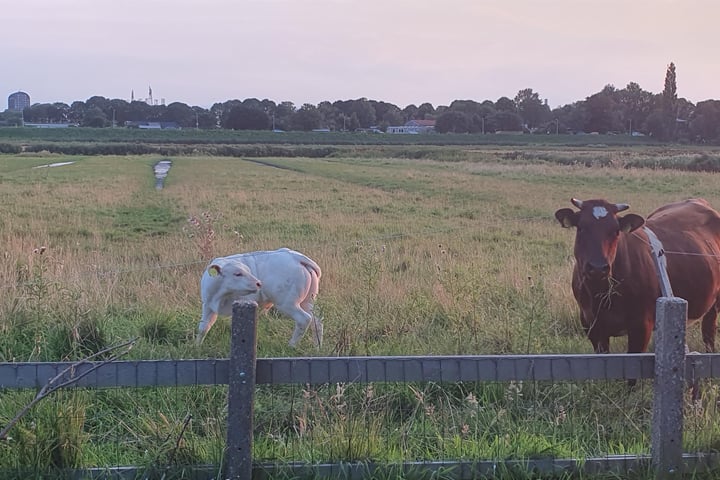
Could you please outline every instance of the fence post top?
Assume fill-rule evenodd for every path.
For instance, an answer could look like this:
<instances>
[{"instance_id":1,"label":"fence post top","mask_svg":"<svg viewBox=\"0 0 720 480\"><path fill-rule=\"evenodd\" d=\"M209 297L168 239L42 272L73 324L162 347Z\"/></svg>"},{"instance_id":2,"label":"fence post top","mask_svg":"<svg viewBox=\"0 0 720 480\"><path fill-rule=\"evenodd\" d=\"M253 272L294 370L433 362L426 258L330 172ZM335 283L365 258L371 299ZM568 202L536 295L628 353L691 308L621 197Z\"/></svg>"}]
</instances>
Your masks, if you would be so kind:
<instances>
[{"instance_id":1,"label":"fence post top","mask_svg":"<svg viewBox=\"0 0 720 480\"><path fill-rule=\"evenodd\" d=\"M257 302L252 300L234 300L232 306L234 311L237 309L256 309L258 306Z\"/></svg>"},{"instance_id":2,"label":"fence post top","mask_svg":"<svg viewBox=\"0 0 720 480\"><path fill-rule=\"evenodd\" d=\"M668 304L670 305L675 304L679 305L689 303L684 299L680 297L673 296L671 297L659 297L656 302L658 304Z\"/></svg>"}]
</instances>

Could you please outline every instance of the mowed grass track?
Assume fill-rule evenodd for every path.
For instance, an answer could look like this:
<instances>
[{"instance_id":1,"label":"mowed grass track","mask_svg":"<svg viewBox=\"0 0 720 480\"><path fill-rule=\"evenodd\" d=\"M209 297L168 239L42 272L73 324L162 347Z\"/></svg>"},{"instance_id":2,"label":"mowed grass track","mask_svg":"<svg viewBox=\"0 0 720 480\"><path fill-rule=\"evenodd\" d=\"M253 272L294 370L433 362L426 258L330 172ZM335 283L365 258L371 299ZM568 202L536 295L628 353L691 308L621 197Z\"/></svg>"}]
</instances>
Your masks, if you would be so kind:
<instances>
[{"instance_id":1,"label":"mowed grass track","mask_svg":"<svg viewBox=\"0 0 720 480\"><path fill-rule=\"evenodd\" d=\"M200 348L193 344L200 308L198 279L211 256L286 246L305 252L323 268L318 308L325 321L325 344L316 350L308 334L295 350L287 347L293 322L272 313L259 318L258 355L262 356L589 353L592 347L582 333L570 287L574 231L562 229L552 215L557 208L570 206L569 198L602 198L632 204L631 211L644 215L665 202L701 196L720 208L717 174L658 170L562 166L542 162L489 162L481 149L473 160L448 162L378 158L245 158L175 157L164 188L156 191L151 166L162 157L67 157L48 155L0 156L0 241L4 252L0 270L0 361L78 359L107 345L140 337L127 359L227 357L230 321L220 318ZM258 457L289 459L371 459L551 455L564 456L647 451L648 391L642 390L627 400L636 426L614 404L612 391L624 397L623 384L599 387L567 385L462 387L414 386L378 387L372 395L362 388L329 386L327 390L261 389L258 412ZM15 433L19 443L0 445L0 466L45 465L47 455L19 455L17 449L51 449L62 432L74 432L79 454L65 456L59 464L73 466L163 463L168 457L186 414L192 413L195 427L186 434L182 462L220 462L224 433L224 387L91 393L86 391L62 394L29 416ZM5 423L31 396L29 392L1 392L0 423ZM47 428L45 445L30 435L32 421ZM349 447L348 430L365 429L363 444ZM57 412L71 407L78 413L66 425L56 422ZM717 428L710 415L694 420L705 433ZM407 438L393 438L398 422L414 433ZM691 448L707 448L711 437L703 435ZM692 349L701 349L696 329L690 329ZM74 164L49 168L32 167L70 160ZM612 342L613 351L625 351L621 338ZM292 404L304 404L300 413L288 414ZM348 412L355 412L358 424L349 425ZM446 439L443 452L437 450L438 438Z\"/></svg>"}]
</instances>

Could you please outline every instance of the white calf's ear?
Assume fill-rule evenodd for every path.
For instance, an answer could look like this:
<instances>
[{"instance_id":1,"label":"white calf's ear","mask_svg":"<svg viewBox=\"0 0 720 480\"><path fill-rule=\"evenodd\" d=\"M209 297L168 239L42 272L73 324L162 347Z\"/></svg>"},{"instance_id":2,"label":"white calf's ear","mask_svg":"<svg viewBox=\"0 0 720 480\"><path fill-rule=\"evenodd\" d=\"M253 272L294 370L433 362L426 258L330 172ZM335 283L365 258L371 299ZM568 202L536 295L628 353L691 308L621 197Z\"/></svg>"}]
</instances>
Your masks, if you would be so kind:
<instances>
[{"instance_id":1,"label":"white calf's ear","mask_svg":"<svg viewBox=\"0 0 720 480\"><path fill-rule=\"evenodd\" d=\"M212 277L222 274L220 266L214 264L209 267L208 268L208 274Z\"/></svg>"}]
</instances>

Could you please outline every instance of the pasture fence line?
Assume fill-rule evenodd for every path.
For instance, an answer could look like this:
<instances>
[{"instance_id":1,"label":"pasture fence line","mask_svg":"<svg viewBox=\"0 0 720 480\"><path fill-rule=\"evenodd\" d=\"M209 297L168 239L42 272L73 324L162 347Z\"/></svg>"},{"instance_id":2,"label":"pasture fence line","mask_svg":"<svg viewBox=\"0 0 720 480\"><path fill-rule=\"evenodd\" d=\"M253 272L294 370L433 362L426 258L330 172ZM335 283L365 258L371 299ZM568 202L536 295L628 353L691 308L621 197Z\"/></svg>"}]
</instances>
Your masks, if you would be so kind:
<instances>
[{"instance_id":1,"label":"pasture fence line","mask_svg":"<svg viewBox=\"0 0 720 480\"><path fill-rule=\"evenodd\" d=\"M654 378L654 393L651 455L608 455L597 458L566 459L558 458L537 458L521 460L478 460L404 462L395 466L398 472L453 472L453 477L463 479L498 473L503 470L527 469L551 475L566 472L592 474L610 471L623 473L640 468L653 468L658 479L676 478L684 471L699 471L718 468L720 459L715 453L685 454L682 447L684 377L694 379L720 377L720 355L712 354L685 355L684 342L684 300L660 298L658 302L656 354L520 355L487 355L407 357L316 357L256 358L256 324L257 306L251 302L236 302L233 307L231 356L227 359L153 360L98 362L79 362L74 369L72 362L52 362L0 363L0 389L38 388L67 368L65 380L79 379L70 386L97 388L228 384L228 419L224 469L226 478L242 478L288 471L300 475L332 476L336 478L362 478L383 465L370 463L327 463L319 464L298 462L279 464L253 462L252 453L255 385L286 385L363 384L379 382L517 382L521 381L634 380ZM118 467L137 474L137 468ZM671 330L673 326L681 325L683 331Z\"/></svg>"}]
</instances>

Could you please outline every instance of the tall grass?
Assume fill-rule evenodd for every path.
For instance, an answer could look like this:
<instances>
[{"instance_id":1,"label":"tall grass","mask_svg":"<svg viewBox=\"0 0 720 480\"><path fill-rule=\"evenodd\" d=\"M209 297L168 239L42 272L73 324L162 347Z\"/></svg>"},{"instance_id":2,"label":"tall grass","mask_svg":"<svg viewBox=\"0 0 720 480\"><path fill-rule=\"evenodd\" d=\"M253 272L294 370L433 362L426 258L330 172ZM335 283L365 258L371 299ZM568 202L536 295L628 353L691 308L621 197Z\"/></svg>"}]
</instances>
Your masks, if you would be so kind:
<instances>
[{"instance_id":1,"label":"tall grass","mask_svg":"<svg viewBox=\"0 0 720 480\"><path fill-rule=\"evenodd\" d=\"M584 338L570 290L572 233L559 227L552 214L572 198L602 197L631 204L633 212L646 215L661 203L701 195L720 208L716 174L628 168L624 150L608 153L617 160L588 168L584 162L493 161L493 152L479 151L455 162L385 158L271 158L260 163L239 158L175 157L163 190L155 190L151 156L69 157L25 154L0 156L1 245L0 280L0 362L74 360L139 335L130 359L226 357L229 346L229 320L219 319L200 348L193 341L200 310L198 281L209 257L289 246L313 257L324 270L317 307L325 321L325 344L318 351L307 337L294 350L287 346L293 322L272 312L259 318L259 356L589 353L592 345ZM483 459L598 456L648 452L650 393L644 386L628 394L622 382L546 383L341 385L258 388L255 458L284 461ZM154 467L221 462L225 432L225 387L194 387L62 392L38 406L0 447L0 468L44 469L132 464ZM711 399L690 421L687 449L716 449L711 433L719 429ZM4 391L0 393L0 423L8 420L32 397L31 392ZM35 170L33 166L72 160L72 165ZM624 339L613 340L612 351L624 351ZM703 345L692 329L691 348Z\"/></svg>"}]
</instances>

